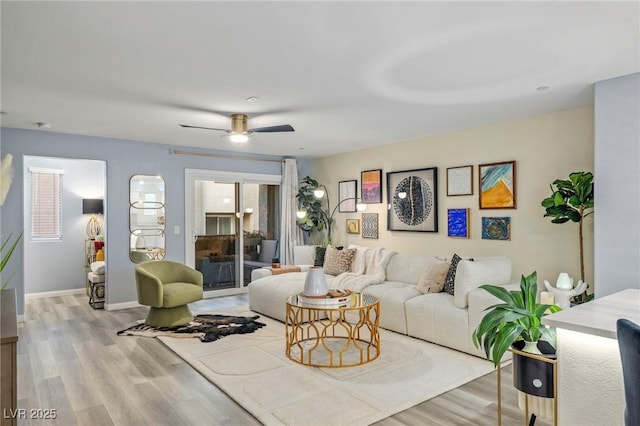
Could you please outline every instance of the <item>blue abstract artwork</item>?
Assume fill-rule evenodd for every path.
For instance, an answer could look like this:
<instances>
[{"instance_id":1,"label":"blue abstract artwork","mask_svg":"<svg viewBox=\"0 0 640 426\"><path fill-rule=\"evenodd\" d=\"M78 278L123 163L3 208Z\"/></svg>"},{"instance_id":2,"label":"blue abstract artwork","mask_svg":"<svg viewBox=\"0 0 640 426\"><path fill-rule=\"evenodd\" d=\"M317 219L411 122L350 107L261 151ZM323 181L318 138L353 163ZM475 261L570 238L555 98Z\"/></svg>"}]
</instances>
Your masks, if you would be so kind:
<instances>
[{"instance_id":1,"label":"blue abstract artwork","mask_svg":"<svg viewBox=\"0 0 640 426\"><path fill-rule=\"evenodd\" d=\"M455 238L469 238L469 208L464 208L462 209L448 209L448 236Z\"/></svg>"},{"instance_id":2,"label":"blue abstract artwork","mask_svg":"<svg viewBox=\"0 0 640 426\"><path fill-rule=\"evenodd\" d=\"M511 224L510 222L511 218L509 217L482 217L482 239L501 240L510 240Z\"/></svg>"}]
</instances>

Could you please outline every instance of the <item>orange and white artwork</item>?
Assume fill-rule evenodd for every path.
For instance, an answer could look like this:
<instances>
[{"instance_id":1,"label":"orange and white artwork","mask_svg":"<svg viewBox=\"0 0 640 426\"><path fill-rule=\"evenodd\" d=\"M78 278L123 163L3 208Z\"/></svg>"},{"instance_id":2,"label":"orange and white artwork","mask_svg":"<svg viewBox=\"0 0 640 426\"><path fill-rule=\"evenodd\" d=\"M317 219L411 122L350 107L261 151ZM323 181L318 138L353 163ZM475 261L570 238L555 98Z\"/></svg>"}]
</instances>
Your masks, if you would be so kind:
<instances>
[{"instance_id":1,"label":"orange and white artwork","mask_svg":"<svg viewBox=\"0 0 640 426\"><path fill-rule=\"evenodd\" d=\"M516 209L516 161L505 162L479 165L479 174L480 198L479 196L480 209Z\"/></svg>"}]
</instances>

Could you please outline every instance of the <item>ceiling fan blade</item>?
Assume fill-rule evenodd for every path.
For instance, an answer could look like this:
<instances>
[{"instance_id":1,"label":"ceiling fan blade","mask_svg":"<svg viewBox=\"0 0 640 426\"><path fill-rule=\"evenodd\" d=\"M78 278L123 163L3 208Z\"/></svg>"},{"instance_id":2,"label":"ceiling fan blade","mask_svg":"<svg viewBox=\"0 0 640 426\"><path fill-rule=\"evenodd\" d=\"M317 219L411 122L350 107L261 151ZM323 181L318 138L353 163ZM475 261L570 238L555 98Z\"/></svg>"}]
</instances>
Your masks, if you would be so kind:
<instances>
[{"instance_id":1,"label":"ceiling fan blade","mask_svg":"<svg viewBox=\"0 0 640 426\"><path fill-rule=\"evenodd\" d=\"M250 129L249 128L248 133L260 133L283 132L293 132L294 128L290 125L286 124L288 125L280 125L272 126L257 128Z\"/></svg>"},{"instance_id":2,"label":"ceiling fan blade","mask_svg":"<svg viewBox=\"0 0 640 426\"><path fill-rule=\"evenodd\" d=\"M183 124L179 124L181 127L186 128L202 129L206 130L223 131L229 133L230 131L231 130L225 129L214 128L195 126Z\"/></svg>"}]
</instances>

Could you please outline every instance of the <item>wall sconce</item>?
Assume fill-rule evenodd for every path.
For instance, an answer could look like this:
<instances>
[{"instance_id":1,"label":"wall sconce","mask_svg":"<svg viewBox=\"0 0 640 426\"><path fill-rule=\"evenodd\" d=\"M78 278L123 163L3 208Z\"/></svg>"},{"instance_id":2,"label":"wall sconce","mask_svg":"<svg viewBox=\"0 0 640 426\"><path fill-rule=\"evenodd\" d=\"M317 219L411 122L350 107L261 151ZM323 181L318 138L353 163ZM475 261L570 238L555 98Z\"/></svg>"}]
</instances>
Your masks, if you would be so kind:
<instances>
[{"instance_id":1,"label":"wall sconce","mask_svg":"<svg viewBox=\"0 0 640 426\"><path fill-rule=\"evenodd\" d=\"M91 217L88 222L86 227L86 231L89 239L94 240L96 236L100 234L102 229L102 220L95 215L102 215L104 210L103 205L103 199L82 199L82 214L91 214Z\"/></svg>"}]
</instances>

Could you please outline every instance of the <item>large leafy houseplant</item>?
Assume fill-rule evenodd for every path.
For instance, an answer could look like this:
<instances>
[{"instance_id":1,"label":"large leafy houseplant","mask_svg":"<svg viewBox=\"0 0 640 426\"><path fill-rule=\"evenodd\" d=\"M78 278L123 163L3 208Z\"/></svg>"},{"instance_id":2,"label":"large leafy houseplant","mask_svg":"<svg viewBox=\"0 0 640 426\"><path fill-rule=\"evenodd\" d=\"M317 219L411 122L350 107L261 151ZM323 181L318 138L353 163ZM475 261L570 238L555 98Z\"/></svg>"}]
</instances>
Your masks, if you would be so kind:
<instances>
[{"instance_id":1,"label":"large leafy houseplant","mask_svg":"<svg viewBox=\"0 0 640 426\"><path fill-rule=\"evenodd\" d=\"M594 191L593 174L590 172L574 172L569 175L569 180L556 179L550 186L552 193L550 196L542 200L541 204L545 209L544 217L552 217L551 223L562 224L570 221L579 224L579 240L580 280L585 281L584 262L584 257L583 228L584 218L593 214L594 204ZM579 296L579 301L585 301L589 299L584 293Z\"/></svg>"},{"instance_id":2,"label":"large leafy houseplant","mask_svg":"<svg viewBox=\"0 0 640 426\"><path fill-rule=\"evenodd\" d=\"M307 213L303 218L298 218L297 223L299 227L305 231L310 232L314 230L321 231L327 227L327 223L328 213L323 211L321 203L321 198L316 197L313 192L320 187L319 182L309 176L305 176L300 182L298 192L296 196L298 204L298 209Z\"/></svg>"},{"instance_id":3,"label":"large leafy houseplant","mask_svg":"<svg viewBox=\"0 0 640 426\"><path fill-rule=\"evenodd\" d=\"M478 348L482 346L488 359L492 361L495 367L499 364L503 356L512 344L520 340L531 342L542 340L546 341L555 348L555 329L547 327L541 323L541 318L549 312L553 313L562 310L556 305L540 304L536 302L537 290L537 272L535 271L529 275L521 277L519 290L509 290L501 286L485 285L480 287L504 302L489 307L486 314L472 334L473 343Z\"/></svg>"}]
</instances>

